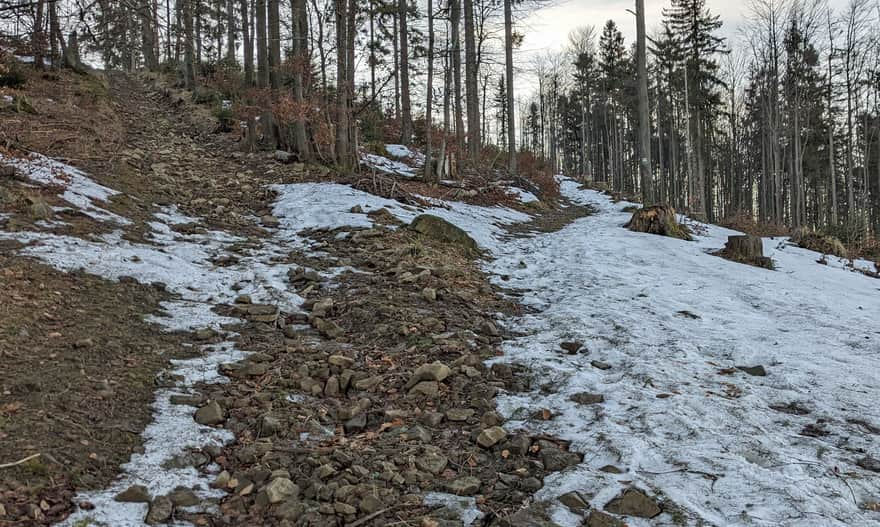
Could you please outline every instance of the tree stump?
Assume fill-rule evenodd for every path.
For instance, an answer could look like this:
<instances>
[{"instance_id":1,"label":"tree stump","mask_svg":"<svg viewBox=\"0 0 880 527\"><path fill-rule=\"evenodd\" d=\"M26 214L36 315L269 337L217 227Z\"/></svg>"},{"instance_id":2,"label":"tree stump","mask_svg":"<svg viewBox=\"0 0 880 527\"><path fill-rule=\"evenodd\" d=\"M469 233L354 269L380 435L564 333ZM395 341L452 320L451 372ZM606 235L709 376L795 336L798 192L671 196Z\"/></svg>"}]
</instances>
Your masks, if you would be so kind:
<instances>
[{"instance_id":1,"label":"tree stump","mask_svg":"<svg viewBox=\"0 0 880 527\"><path fill-rule=\"evenodd\" d=\"M767 269L773 269L773 263L771 259L763 255L763 243L760 237L749 235L735 235L729 237L724 249L718 254L725 258L736 262L743 263Z\"/></svg>"},{"instance_id":2,"label":"tree stump","mask_svg":"<svg viewBox=\"0 0 880 527\"><path fill-rule=\"evenodd\" d=\"M626 224L626 228L632 231L659 235L677 238L690 241L692 238L689 229L685 226L678 223L675 211L671 206L665 205L657 205L639 209L634 212L630 221Z\"/></svg>"}]
</instances>

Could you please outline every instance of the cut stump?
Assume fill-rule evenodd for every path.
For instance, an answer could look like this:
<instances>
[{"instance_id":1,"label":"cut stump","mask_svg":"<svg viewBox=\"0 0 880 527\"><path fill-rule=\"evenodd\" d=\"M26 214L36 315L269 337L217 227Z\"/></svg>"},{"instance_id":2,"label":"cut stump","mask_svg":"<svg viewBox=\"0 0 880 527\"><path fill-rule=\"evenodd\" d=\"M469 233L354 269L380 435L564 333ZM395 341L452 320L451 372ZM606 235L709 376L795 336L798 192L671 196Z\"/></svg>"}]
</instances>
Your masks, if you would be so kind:
<instances>
[{"instance_id":1,"label":"cut stump","mask_svg":"<svg viewBox=\"0 0 880 527\"><path fill-rule=\"evenodd\" d=\"M729 260L768 269L774 269L772 259L763 255L763 243L761 238L753 235L735 235L729 237L724 249L717 254Z\"/></svg>"},{"instance_id":2,"label":"cut stump","mask_svg":"<svg viewBox=\"0 0 880 527\"><path fill-rule=\"evenodd\" d=\"M632 231L659 235L677 238L690 241L692 240L690 230L685 226L678 223L675 210L671 206L665 205L657 205L636 210L630 220L625 227Z\"/></svg>"}]
</instances>

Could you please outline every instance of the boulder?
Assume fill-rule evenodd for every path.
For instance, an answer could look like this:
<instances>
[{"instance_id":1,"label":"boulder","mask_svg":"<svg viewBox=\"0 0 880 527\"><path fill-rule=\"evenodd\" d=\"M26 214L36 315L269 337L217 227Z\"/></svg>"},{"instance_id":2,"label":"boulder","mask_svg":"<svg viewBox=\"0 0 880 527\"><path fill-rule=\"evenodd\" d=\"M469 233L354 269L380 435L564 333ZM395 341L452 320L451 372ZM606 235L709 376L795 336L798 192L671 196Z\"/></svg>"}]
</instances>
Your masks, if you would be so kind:
<instances>
[{"instance_id":1,"label":"boulder","mask_svg":"<svg viewBox=\"0 0 880 527\"><path fill-rule=\"evenodd\" d=\"M170 498L166 496L161 496L154 499L150 505L147 515L144 521L149 525L155 525L165 523L167 523L171 518L173 510L173 504Z\"/></svg>"},{"instance_id":2,"label":"boulder","mask_svg":"<svg viewBox=\"0 0 880 527\"><path fill-rule=\"evenodd\" d=\"M222 423L225 419L224 413L222 407L215 401L213 401L197 410L194 418L197 423L209 426L216 425Z\"/></svg>"},{"instance_id":3,"label":"boulder","mask_svg":"<svg viewBox=\"0 0 880 527\"><path fill-rule=\"evenodd\" d=\"M465 231L449 222L437 216L425 214L415 218L410 225L410 228L427 237L440 241L457 245L467 250L476 252L478 248L477 244Z\"/></svg>"},{"instance_id":4,"label":"boulder","mask_svg":"<svg viewBox=\"0 0 880 527\"><path fill-rule=\"evenodd\" d=\"M622 494L615 498L604 507L605 511L615 514L645 518L653 518L657 516L663 511L654 499L650 498L638 489L631 488L624 491Z\"/></svg>"}]
</instances>

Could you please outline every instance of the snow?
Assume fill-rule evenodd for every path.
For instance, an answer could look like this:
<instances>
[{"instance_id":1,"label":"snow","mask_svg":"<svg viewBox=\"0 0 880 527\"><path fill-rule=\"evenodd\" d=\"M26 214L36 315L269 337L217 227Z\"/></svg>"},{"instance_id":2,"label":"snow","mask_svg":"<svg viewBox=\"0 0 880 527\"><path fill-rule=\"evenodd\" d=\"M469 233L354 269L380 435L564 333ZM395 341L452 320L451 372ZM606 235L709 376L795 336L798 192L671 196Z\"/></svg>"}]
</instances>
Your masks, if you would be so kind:
<instances>
[{"instance_id":1,"label":"snow","mask_svg":"<svg viewBox=\"0 0 880 527\"><path fill-rule=\"evenodd\" d=\"M394 144L385 144L385 150L394 160L382 155L367 153L361 153L361 161L367 166L387 174L395 175L407 178L417 178L420 174L420 169L424 166L425 158L423 154L404 145Z\"/></svg>"},{"instance_id":2,"label":"snow","mask_svg":"<svg viewBox=\"0 0 880 527\"><path fill-rule=\"evenodd\" d=\"M86 214L98 220L116 223L122 225L131 224L129 220L95 205L96 201L105 203L117 192L95 182L78 169L38 154L32 154L26 159L17 158L4 155L0 152L0 162L13 166L25 177L38 185L62 187L63 191L59 196L66 201Z\"/></svg>"},{"instance_id":3,"label":"snow","mask_svg":"<svg viewBox=\"0 0 880 527\"><path fill-rule=\"evenodd\" d=\"M388 153L392 156L398 158L406 158L415 157L414 152L408 147L404 145L396 144L386 144L385 148Z\"/></svg>"},{"instance_id":4,"label":"snow","mask_svg":"<svg viewBox=\"0 0 880 527\"><path fill-rule=\"evenodd\" d=\"M719 249L733 231L707 225L707 234L691 242L631 232L620 227L629 217L603 195L580 189L568 180L561 187L568 198L598 208L597 215L581 219L558 232L500 243L490 270L509 279L497 283L521 291L522 301L537 311L506 321L525 336L506 342L502 360L530 365L542 385L553 385L555 393L506 394L498 399L501 412L514 419L505 426L553 434L572 441L572 449L585 454L585 464L547 478L537 498L551 500L568 491L579 490L599 509L630 484L667 497L691 517L712 525L867 525L878 522L877 514L859 509L859 504L880 498L880 479L853 464L866 453L880 457L877 442L846 420L861 419L880 425L880 367L880 333L876 326L880 281L844 269L839 259L826 267L816 263L819 254L790 246L785 240L765 240L765 253L773 258L779 270L769 271L727 261L706 252ZM575 405L568 397L586 391L604 394L606 403L587 407ZM765 365L769 376L719 375L722 368ZM782 414L769 407L794 401L807 405L813 412L805 416ZM582 340L590 353L571 356L559 353L558 344L565 340ZM800 436L800 429L823 418L830 434L822 438ZM553 421L535 423L525 418L536 406L560 413ZM579 525L581 520L557 505L554 519L564 526ZM630 525L674 525L671 514L652 521L628 519ZM620 476L596 470L611 463L625 470ZM595 359L613 365L607 372L590 366ZM698 320L680 315L684 311L698 315Z\"/></svg>"},{"instance_id":5,"label":"snow","mask_svg":"<svg viewBox=\"0 0 880 527\"><path fill-rule=\"evenodd\" d=\"M517 187L510 186L505 189L509 192L514 195L518 198L520 202L526 204L540 201L539 198L532 193L528 191L521 189Z\"/></svg>"},{"instance_id":6,"label":"snow","mask_svg":"<svg viewBox=\"0 0 880 527\"><path fill-rule=\"evenodd\" d=\"M775 272L734 263L712 255L735 232L708 225L694 243L632 232L621 227L629 216L605 196L562 178L561 190L570 200L595 207L597 214L577 220L560 231L527 237L508 237L503 226L530 220L528 215L509 209L429 199L430 207L414 208L341 185L325 183L275 185L278 196L273 212L281 224L271 237L249 249L232 250L242 239L219 230L189 235L174 232L175 225L201 222L167 206L155 214L148 243L127 242L119 231L87 239L42 232L0 232L0 238L26 243L21 252L65 271L80 269L114 280L128 275L143 283L162 282L176 297L163 303L164 316L149 317L168 331L225 325L236 320L212 313L214 304L231 302L237 294L250 294L256 301L278 303L284 311L296 311L303 300L288 290L286 264L277 264L292 248L307 249L306 230L368 228L374 225L368 215L349 212L356 205L368 212L384 207L405 223L422 213L435 214L466 230L493 258L484 264L497 283L518 296L532 310L503 322L521 335L504 343L504 356L493 360L526 364L552 393L500 394L498 408L509 420L505 427L555 435L571 441L571 448L584 454L585 463L547 477L537 498L552 502L567 491L578 490L598 509L630 485L663 497L681 508L691 524L833 526L878 524L877 514L858 508L862 502L880 500L880 479L854 464L867 454L880 458L880 446L854 420L880 425L880 332L877 327L880 281L849 270L841 259L828 257L828 265L817 264L819 254L792 246L786 239L764 240L765 251L779 267ZM223 382L216 365L245 357L247 353L226 342L203 348L206 356L174 363L172 372L184 376L178 385L156 393L154 419L145 432L145 452L133 457L110 488L76 497L96 504L96 511L78 511L65 526L89 517L113 526L141 526L145 505L115 503L111 497L131 484L145 484L155 496L180 485L196 487L209 496L206 478L192 469L156 470L156 466L190 448L230 440L228 433L194 424L191 408L169 404L172 393L187 393L196 381ZM36 155L28 160L13 160L35 184L61 184L65 201L100 219L124 225L128 220L98 207L116 193L73 168ZM475 502L432 492L425 502L457 510L468 523L477 520ZM573 404L569 396L586 391L604 394L605 403L586 407ZM718 373L727 368L760 365L767 367L767 377ZM562 340L583 340L589 353L566 356L557 348ZM579 525L582 520L556 503L553 520L564 527ZM769 407L795 401L811 409L810 415L788 415ZM651 521L627 519L631 526L673 525L677 519L666 513ZM798 432L822 419L826 437L805 437ZM527 417L540 407L558 414L552 421L534 422ZM212 259L234 253L239 260L226 267L213 265ZM611 463L625 472L615 476L596 470ZM596 360L612 365L608 371L592 367Z\"/></svg>"}]
</instances>

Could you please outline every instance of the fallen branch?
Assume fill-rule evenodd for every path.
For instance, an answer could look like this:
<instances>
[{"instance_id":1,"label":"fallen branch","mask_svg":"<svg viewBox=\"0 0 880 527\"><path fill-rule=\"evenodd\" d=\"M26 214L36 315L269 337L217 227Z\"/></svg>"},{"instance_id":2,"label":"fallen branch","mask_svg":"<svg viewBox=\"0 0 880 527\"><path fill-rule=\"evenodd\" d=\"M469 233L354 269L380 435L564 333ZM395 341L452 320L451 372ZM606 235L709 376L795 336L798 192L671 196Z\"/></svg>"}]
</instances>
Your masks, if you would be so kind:
<instances>
[{"instance_id":1,"label":"fallen branch","mask_svg":"<svg viewBox=\"0 0 880 527\"><path fill-rule=\"evenodd\" d=\"M397 506L393 506L375 512L368 515L358 520L347 525L346 527L358 527L365 524L375 518L395 508Z\"/></svg>"},{"instance_id":2,"label":"fallen branch","mask_svg":"<svg viewBox=\"0 0 880 527\"><path fill-rule=\"evenodd\" d=\"M38 453L27 457L15 462L3 464L0 464L0 469L10 468L21 465L28 462L41 456L42 454Z\"/></svg>"}]
</instances>

